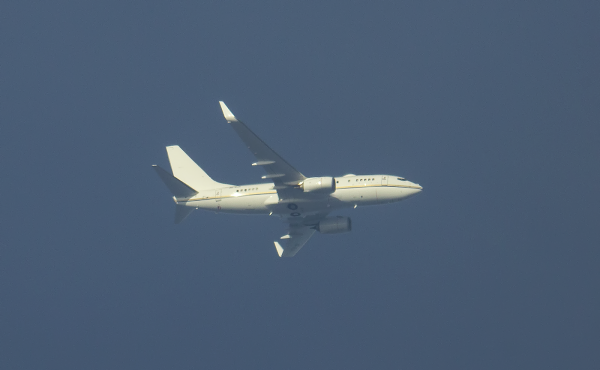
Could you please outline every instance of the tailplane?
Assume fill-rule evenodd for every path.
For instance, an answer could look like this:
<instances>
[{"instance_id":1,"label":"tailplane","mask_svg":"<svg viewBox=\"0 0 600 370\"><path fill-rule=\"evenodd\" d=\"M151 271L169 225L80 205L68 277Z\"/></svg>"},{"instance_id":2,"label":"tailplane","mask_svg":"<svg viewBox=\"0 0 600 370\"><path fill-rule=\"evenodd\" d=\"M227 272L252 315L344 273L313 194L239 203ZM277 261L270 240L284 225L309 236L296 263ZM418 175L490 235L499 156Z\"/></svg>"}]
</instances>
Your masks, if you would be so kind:
<instances>
[{"instance_id":1,"label":"tailplane","mask_svg":"<svg viewBox=\"0 0 600 370\"><path fill-rule=\"evenodd\" d=\"M178 146L175 145L166 147L170 164L172 169L173 175L178 179L197 191L219 188L227 185L215 181L209 176Z\"/></svg>"},{"instance_id":2,"label":"tailplane","mask_svg":"<svg viewBox=\"0 0 600 370\"><path fill-rule=\"evenodd\" d=\"M189 216L195 208L186 206L180 204L176 204L174 223L177 224L181 223L187 216Z\"/></svg>"}]
</instances>

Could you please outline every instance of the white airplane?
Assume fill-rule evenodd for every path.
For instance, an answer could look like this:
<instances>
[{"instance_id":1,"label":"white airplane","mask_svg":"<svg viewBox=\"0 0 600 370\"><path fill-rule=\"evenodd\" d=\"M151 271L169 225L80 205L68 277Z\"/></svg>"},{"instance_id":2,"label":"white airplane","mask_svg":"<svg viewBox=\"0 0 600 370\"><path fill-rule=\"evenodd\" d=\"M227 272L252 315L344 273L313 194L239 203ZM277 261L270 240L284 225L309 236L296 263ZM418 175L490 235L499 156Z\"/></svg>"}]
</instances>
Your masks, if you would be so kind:
<instances>
[{"instance_id":1,"label":"white airplane","mask_svg":"<svg viewBox=\"0 0 600 370\"><path fill-rule=\"evenodd\" d=\"M156 165L152 166L171 192L176 205L175 223L180 223L195 209L203 209L218 212L242 214L262 214L279 216L287 225L287 234L274 243L279 257L292 257L298 252L316 231L326 234L341 233L351 231L351 218L339 216L327 217L335 209L384 204L400 201L420 192L422 187L401 177L389 175L358 175L350 174L340 177L306 177L283 159L231 113L222 100L220 104L225 118L256 158L256 162L251 165L263 167L267 174L261 178L272 182L237 186L218 182L209 177L178 145L166 147L173 175Z\"/></svg>"}]
</instances>

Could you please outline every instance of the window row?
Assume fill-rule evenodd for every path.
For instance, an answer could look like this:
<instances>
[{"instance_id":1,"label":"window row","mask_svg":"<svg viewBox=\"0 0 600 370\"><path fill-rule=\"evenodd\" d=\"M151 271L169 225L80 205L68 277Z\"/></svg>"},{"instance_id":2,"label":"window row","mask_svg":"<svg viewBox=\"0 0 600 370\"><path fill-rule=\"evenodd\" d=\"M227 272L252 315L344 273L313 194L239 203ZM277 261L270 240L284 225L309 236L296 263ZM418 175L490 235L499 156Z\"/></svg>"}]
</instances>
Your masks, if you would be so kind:
<instances>
[{"instance_id":1,"label":"window row","mask_svg":"<svg viewBox=\"0 0 600 370\"><path fill-rule=\"evenodd\" d=\"M258 190L258 188L244 188L246 189L241 189L235 191L237 192L244 192L249 191Z\"/></svg>"},{"instance_id":2,"label":"window row","mask_svg":"<svg viewBox=\"0 0 600 370\"><path fill-rule=\"evenodd\" d=\"M366 178L364 179L356 179L355 182L360 182L371 181L375 181L375 178L370 178L366 179ZM346 180L349 182L351 182L351 180ZM339 181L336 181L336 183L339 183Z\"/></svg>"}]
</instances>

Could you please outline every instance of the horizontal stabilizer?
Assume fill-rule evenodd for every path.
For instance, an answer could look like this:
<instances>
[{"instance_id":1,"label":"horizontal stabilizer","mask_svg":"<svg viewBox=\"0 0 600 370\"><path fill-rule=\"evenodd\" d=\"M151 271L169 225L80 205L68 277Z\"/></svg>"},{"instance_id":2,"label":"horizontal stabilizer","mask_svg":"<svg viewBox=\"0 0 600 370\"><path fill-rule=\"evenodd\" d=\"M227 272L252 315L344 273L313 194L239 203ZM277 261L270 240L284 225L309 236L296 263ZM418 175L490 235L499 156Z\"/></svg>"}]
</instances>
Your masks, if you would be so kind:
<instances>
[{"instance_id":1,"label":"horizontal stabilizer","mask_svg":"<svg viewBox=\"0 0 600 370\"><path fill-rule=\"evenodd\" d=\"M195 208L191 207L189 207L182 205L178 204L177 203L175 212L174 223L177 224L181 223L187 216L189 216Z\"/></svg>"},{"instance_id":2,"label":"horizontal stabilizer","mask_svg":"<svg viewBox=\"0 0 600 370\"><path fill-rule=\"evenodd\" d=\"M176 198L189 198L198 193L193 189L186 184L181 181L173 176L157 165L152 165L158 175L168 188L171 192Z\"/></svg>"}]
</instances>

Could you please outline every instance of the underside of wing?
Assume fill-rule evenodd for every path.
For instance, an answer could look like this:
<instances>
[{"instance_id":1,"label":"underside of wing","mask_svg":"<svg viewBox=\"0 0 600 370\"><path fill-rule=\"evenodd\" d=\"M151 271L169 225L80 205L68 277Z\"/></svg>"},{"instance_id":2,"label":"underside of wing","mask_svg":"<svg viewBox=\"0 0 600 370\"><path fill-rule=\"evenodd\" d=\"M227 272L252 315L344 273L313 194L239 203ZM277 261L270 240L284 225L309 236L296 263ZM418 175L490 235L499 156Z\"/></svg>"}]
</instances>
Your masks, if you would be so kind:
<instances>
[{"instance_id":1,"label":"underside of wing","mask_svg":"<svg viewBox=\"0 0 600 370\"><path fill-rule=\"evenodd\" d=\"M302 248L315 232L316 230L311 228L307 226L301 227L291 227L289 233L283 237L280 241L275 241L274 243L277 251L280 257L292 257Z\"/></svg>"},{"instance_id":2,"label":"underside of wing","mask_svg":"<svg viewBox=\"0 0 600 370\"><path fill-rule=\"evenodd\" d=\"M287 187L297 185L306 178L303 174L298 171L282 158L257 136L242 122L235 117L227 107L224 102L220 101L220 103L224 116L234 129L239 136L255 157L257 161L253 165L263 167L267 173L262 179L271 179L274 183L276 188L283 189Z\"/></svg>"},{"instance_id":3,"label":"underside of wing","mask_svg":"<svg viewBox=\"0 0 600 370\"><path fill-rule=\"evenodd\" d=\"M302 217L289 217L284 221L288 223L288 234L283 236L280 241L275 241L275 246L280 257L293 257L315 233L318 222L327 216L328 212L320 212Z\"/></svg>"}]
</instances>

